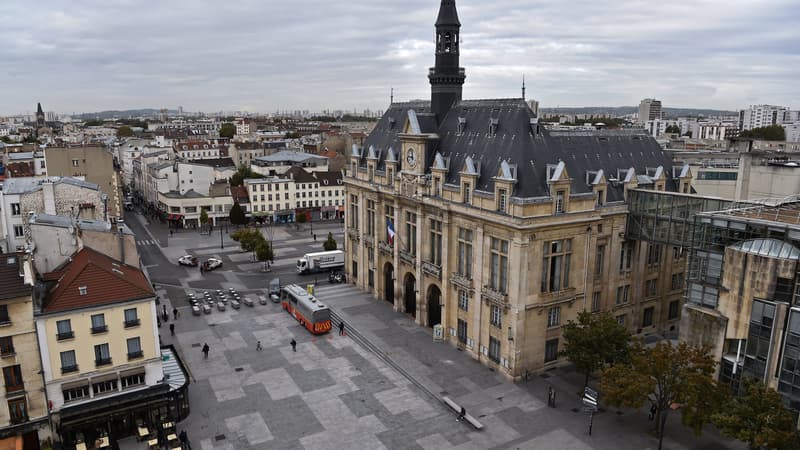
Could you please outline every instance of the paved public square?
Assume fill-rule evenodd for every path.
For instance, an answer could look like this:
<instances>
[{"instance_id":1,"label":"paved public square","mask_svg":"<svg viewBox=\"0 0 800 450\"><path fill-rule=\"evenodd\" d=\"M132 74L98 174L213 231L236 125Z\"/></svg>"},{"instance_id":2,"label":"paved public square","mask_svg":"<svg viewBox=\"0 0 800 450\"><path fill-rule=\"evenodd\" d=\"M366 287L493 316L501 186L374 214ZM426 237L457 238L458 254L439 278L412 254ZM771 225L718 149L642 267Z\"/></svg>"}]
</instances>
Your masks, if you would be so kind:
<instances>
[{"instance_id":1,"label":"paved public square","mask_svg":"<svg viewBox=\"0 0 800 450\"><path fill-rule=\"evenodd\" d=\"M433 342L430 329L416 325L408 315L393 311L392 306L346 284L329 284L325 276L319 276L315 294L345 321L349 334L340 337L337 330L316 338L272 302L193 316L185 299L185 293L232 287L254 299L265 294L269 280L278 275L283 283L314 283L314 276L300 277L294 273L294 259L309 251L318 251L329 229L341 244L341 224L313 224L318 231L317 243L308 228L301 231L286 226L262 231L272 236L277 255L271 272L263 272L263 264L251 262L223 232L223 249L217 228L208 236L185 230L170 237L162 224L149 224L139 215L128 220L138 237L142 258L163 301L180 309L175 338L163 324L160 335L165 344L174 344L190 372L190 417L177 425L179 430L187 430L193 449L310 449L314 448L369 449L476 449L499 448L542 449L656 449L658 440L647 431L652 427L645 411L604 411L594 416L592 436L588 432L588 415L583 412L577 394L583 378L568 368L550 371L525 382L512 383L448 344ZM698 438L681 425L678 415L671 416L664 449L708 449L745 448L741 444L722 439L711 429ZM175 259L186 252L205 258L214 254L225 261L221 269L201 276L198 269L177 267ZM447 395L483 424L483 430L476 431L442 403L441 397ZM556 408L547 407L545 400L549 386L557 390ZM207 361L200 350L204 342L211 348ZM298 342L296 353L289 344L293 338ZM263 349L255 349L260 339Z\"/></svg>"}]
</instances>

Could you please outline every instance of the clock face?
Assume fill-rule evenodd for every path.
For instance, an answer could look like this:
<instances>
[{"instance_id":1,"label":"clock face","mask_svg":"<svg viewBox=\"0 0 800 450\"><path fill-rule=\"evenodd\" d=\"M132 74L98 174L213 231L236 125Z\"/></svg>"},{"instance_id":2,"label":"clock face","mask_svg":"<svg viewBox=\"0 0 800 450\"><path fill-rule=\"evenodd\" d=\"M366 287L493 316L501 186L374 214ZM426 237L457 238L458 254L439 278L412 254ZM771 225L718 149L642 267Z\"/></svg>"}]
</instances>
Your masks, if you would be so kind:
<instances>
[{"instance_id":1,"label":"clock face","mask_svg":"<svg viewBox=\"0 0 800 450\"><path fill-rule=\"evenodd\" d=\"M410 147L407 151L407 162L410 168L411 167L415 167L417 159L416 158L416 153L414 149Z\"/></svg>"}]
</instances>

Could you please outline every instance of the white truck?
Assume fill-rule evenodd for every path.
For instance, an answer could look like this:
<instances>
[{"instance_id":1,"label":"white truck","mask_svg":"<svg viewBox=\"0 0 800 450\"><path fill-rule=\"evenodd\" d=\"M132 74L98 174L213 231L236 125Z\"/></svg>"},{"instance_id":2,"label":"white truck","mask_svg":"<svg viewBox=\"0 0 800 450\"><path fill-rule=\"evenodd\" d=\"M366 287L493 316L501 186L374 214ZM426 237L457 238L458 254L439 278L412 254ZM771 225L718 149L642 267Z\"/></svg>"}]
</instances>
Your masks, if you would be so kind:
<instances>
[{"instance_id":1,"label":"white truck","mask_svg":"<svg viewBox=\"0 0 800 450\"><path fill-rule=\"evenodd\" d=\"M340 250L329 251L313 253L307 253L297 261L296 267L299 274L305 274L326 271L338 270L344 267L344 252Z\"/></svg>"}]
</instances>

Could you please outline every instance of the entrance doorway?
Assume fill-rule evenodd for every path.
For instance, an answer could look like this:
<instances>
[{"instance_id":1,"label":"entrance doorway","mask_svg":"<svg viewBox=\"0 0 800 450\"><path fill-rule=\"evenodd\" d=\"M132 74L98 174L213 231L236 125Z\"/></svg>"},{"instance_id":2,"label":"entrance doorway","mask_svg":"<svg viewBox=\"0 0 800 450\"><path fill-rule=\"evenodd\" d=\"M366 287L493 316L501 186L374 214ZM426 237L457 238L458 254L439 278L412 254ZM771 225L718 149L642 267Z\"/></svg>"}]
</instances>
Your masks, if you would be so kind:
<instances>
[{"instance_id":1,"label":"entrance doorway","mask_svg":"<svg viewBox=\"0 0 800 450\"><path fill-rule=\"evenodd\" d=\"M432 284L429 288L427 297L428 321L428 326L432 328L433 326L441 323L441 292L438 286Z\"/></svg>"},{"instance_id":2,"label":"entrance doorway","mask_svg":"<svg viewBox=\"0 0 800 450\"><path fill-rule=\"evenodd\" d=\"M409 273L405 277L404 286L405 312L415 318L416 318L416 280L413 274Z\"/></svg>"},{"instance_id":3,"label":"entrance doorway","mask_svg":"<svg viewBox=\"0 0 800 450\"><path fill-rule=\"evenodd\" d=\"M394 304L394 274L393 265L387 262L384 266L384 297L387 302Z\"/></svg>"}]
</instances>

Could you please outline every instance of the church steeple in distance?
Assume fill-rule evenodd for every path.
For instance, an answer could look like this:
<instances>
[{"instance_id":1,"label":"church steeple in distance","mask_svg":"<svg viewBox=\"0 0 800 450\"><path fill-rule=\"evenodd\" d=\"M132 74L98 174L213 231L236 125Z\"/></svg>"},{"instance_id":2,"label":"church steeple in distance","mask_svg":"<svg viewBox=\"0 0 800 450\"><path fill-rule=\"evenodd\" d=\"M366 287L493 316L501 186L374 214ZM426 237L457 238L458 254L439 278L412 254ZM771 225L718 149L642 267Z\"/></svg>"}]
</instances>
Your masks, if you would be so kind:
<instances>
[{"instance_id":1,"label":"church steeple in distance","mask_svg":"<svg viewBox=\"0 0 800 450\"><path fill-rule=\"evenodd\" d=\"M39 128L44 127L45 123L45 115L42 109L41 104L42 103L37 103L37 109L36 116L37 128Z\"/></svg>"},{"instance_id":2,"label":"church steeple in distance","mask_svg":"<svg viewBox=\"0 0 800 450\"><path fill-rule=\"evenodd\" d=\"M436 31L435 42L435 66L429 70L429 79L431 86L431 110L436 116L438 121L442 120L452 106L452 105L462 100L462 88L465 78L465 70L459 66L459 42L460 24L454 0L442 0L435 27Z\"/></svg>"}]
</instances>

